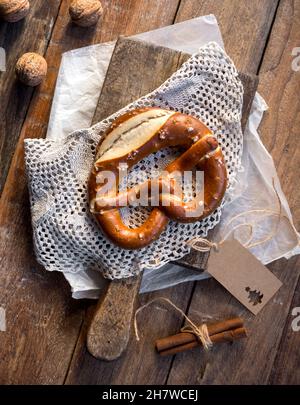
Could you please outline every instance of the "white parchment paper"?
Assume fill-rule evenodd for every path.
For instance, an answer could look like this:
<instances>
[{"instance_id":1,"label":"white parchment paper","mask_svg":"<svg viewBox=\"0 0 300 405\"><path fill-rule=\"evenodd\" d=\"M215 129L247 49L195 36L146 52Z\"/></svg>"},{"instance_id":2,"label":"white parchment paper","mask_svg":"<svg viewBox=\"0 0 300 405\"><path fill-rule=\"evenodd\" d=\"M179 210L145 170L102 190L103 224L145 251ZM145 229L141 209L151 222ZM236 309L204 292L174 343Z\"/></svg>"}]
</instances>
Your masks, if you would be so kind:
<instances>
[{"instance_id":1,"label":"white parchment paper","mask_svg":"<svg viewBox=\"0 0 300 405\"><path fill-rule=\"evenodd\" d=\"M262 263L266 264L281 257L288 257L300 253L299 236L292 224L292 219L288 204L280 186L273 161L261 142L257 129L267 106L263 99L257 94L254 101L245 134L243 157L244 171L238 174L236 190L230 201L224 208L220 225L217 230L216 239L221 240L224 236L224 229L232 229L244 221L253 223L253 239L261 240L276 229L273 239L267 243L256 246L250 250ZM111 42L87 47L65 53L62 59L48 129L47 137L53 139L66 136L72 131L90 126L98 100L115 43ZM224 47L222 37L216 20L213 15L208 15L156 30L140 34L134 37L156 44L192 54L208 42L213 41ZM197 280L209 277L208 273L200 274L177 265L169 264L158 270L145 270L141 287L141 293L164 288L184 281ZM72 289L73 298L98 298L103 285L103 280L100 273L93 271L74 274L64 273ZM279 204L273 185L273 179L275 179L276 190L280 198L280 203L284 219L278 220ZM274 215L267 215L262 209L273 211ZM249 210L261 211L251 214L249 219ZM237 220L231 220L238 215ZM241 235L242 241L245 235Z\"/></svg>"}]
</instances>

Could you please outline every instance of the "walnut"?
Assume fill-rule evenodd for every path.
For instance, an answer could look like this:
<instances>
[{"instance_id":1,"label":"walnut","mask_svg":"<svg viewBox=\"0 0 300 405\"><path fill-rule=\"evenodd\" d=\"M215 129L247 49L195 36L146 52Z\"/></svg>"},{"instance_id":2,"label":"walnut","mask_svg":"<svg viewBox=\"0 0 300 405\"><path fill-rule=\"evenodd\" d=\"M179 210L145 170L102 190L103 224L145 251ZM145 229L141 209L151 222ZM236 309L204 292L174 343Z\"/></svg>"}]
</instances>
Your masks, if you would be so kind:
<instances>
[{"instance_id":1,"label":"walnut","mask_svg":"<svg viewBox=\"0 0 300 405\"><path fill-rule=\"evenodd\" d=\"M97 23L99 19L103 12L102 6L100 0L73 0L69 8L69 11L72 21L76 24L80 26L85 27L91 26Z\"/></svg>"},{"instance_id":2,"label":"walnut","mask_svg":"<svg viewBox=\"0 0 300 405\"><path fill-rule=\"evenodd\" d=\"M5 20L9 22L16 22L22 19L27 15L29 11L30 5L28 0L0 0L0 16Z\"/></svg>"},{"instance_id":3,"label":"walnut","mask_svg":"<svg viewBox=\"0 0 300 405\"><path fill-rule=\"evenodd\" d=\"M40 55L35 53L29 52L31 53L26 53L20 57L16 64L16 68L15 68L18 79L23 83L29 86L35 86L39 85L47 74L47 63L45 59Z\"/></svg>"}]
</instances>

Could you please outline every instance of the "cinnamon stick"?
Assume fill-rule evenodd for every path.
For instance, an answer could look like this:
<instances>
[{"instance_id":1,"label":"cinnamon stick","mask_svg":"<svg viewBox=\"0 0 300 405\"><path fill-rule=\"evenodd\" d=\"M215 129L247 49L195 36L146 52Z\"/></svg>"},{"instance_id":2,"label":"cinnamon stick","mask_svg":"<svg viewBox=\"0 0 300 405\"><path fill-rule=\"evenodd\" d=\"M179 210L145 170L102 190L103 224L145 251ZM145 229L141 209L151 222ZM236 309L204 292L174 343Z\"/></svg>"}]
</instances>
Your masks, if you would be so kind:
<instances>
[{"instance_id":1,"label":"cinnamon stick","mask_svg":"<svg viewBox=\"0 0 300 405\"><path fill-rule=\"evenodd\" d=\"M193 333L186 332L182 332L175 335L163 338L156 341L155 345L158 352L171 349L178 346L194 343L193 347L198 346L199 342L197 338ZM212 324L208 324L207 327L209 336L215 335L221 333L225 331L232 330L243 327L243 320L237 316L236 318L230 319Z\"/></svg>"},{"instance_id":2,"label":"cinnamon stick","mask_svg":"<svg viewBox=\"0 0 300 405\"><path fill-rule=\"evenodd\" d=\"M230 342L243 338L247 337L247 333L245 327L240 327L242 328L238 328L211 335L210 338L213 344L217 343L221 343ZM168 349L160 351L159 354L163 356L168 355L174 355L174 354L188 350L198 346L201 343L197 340L184 344L172 347Z\"/></svg>"}]
</instances>

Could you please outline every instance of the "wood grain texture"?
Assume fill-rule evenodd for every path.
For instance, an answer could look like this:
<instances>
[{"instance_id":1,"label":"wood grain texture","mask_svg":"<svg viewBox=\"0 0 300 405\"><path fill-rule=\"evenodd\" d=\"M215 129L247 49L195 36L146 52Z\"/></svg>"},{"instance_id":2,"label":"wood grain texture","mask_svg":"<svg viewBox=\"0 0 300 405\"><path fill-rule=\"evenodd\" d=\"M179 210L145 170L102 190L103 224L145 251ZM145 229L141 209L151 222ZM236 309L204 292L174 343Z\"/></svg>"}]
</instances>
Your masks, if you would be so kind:
<instances>
[{"instance_id":1,"label":"wood grain texture","mask_svg":"<svg viewBox=\"0 0 300 405\"><path fill-rule=\"evenodd\" d=\"M41 2L37 0L32 0L30 12L25 19L13 24L0 21L0 47L6 51L6 72L0 72L0 147L0 196L4 185L14 151L27 110L34 90L18 82L15 76L14 67L18 58L23 54L30 51L44 55L47 48L48 44L59 9L61 0L53 0L50 8L46 2Z\"/></svg>"},{"instance_id":2,"label":"wood grain texture","mask_svg":"<svg viewBox=\"0 0 300 405\"><path fill-rule=\"evenodd\" d=\"M141 275L123 280L117 280L109 283L108 288L103 298L100 299L93 315L87 334L87 346L89 353L93 355L96 359L111 361L119 358L126 348L131 334L131 329L135 305L139 291L141 279Z\"/></svg>"},{"instance_id":3,"label":"wood grain texture","mask_svg":"<svg viewBox=\"0 0 300 405\"><path fill-rule=\"evenodd\" d=\"M130 34L147 29L154 28L156 24L169 24L175 16L171 14L173 5L169 2L169 16L160 12L161 2L157 1L159 7L149 8L149 1L128 1L124 7L122 0L114 1L115 10L107 10L101 25L95 30L86 30L70 25L68 13L68 1L63 1L46 56L48 64L48 74L46 80L34 93L16 148L0 202L0 234L1 238L0 249L1 266L0 281L0 305L7 310L8 331L0 334L0 382L5 383L46 383L59 384L63 383L77 339L84 314L84 304L73 301L70 296L70 290L62 276L41 271L34 259L26 178L24 173L23 148L23 139L29 137L43 137L46 131L54 88L62 51L80 46L88 45L94 42L110 40L116 38L124 28L124 21L130 24L125 28ZM8 136L13 129L11 124L5 129ZM141 17L141 13L147 14L146 24ZM111 2L104 2L106 9ZM132 6L136 11L132 15ZM9 63L8 69L14 69ZM30 29L34 31L34 24ZM45 26L45 33L49 28Z\"/></svg>"},{"instance_id":4,"label":"wood grain texture","mask_svg":"<svg viewBox=\"0 0 300 405\"><path fill-rule=\"evenodd\" d=\"M255 318L247 312L214 280L198 283L193 296L189 313L192 318L198 309L221 315L238 315L245 319L249 330L249 339L223 350L216 347L210 354L199 353L199 358L195 354L186 354L176 357L168 380L169 384L186 382L198 384L256 384L277 383L299 383L299 374L294 371L299 365L298 356L289 356L299 347L300 335L290 332L290 312L298 297L297 290L292 303L293 293L296 287L300 271L299 257L295 257L287 261L283 259L275 262L267 267L283 282L283 286L267 306ZM270 106L269 112L265 115L260 131L263 141L273 156L281 182L293 212L296 226L299 225L299 190L295 189L299 176L299 95L300 76L291 69L291 51L297 44L296 36L299 31L300 16L299 11L300 1L284 1L280 4L270 39L261 65L259 90ZM199 371L193 376L190 372L191 368Z\"/></svg>"},{"instance_id":5,"label":"wood grain texture","mask_svg":"<svg viewBox=\"0 0 300 405\"><path fill-rule=\"evenodd\" d=\"M293 49L299 46L300 20L300 0L283 0L280 5L270 38L260 70L261 81L258 90L265 99L269 107L263 119L260 129L262 139L266 147L273 157L276 168L281 181L282 188L286 195L295 220L295 225L299 230L300 224L300 187L294 187L299 182L300 168L300 95L300 72L293 70L292 63L295 58L292 54Z\"/></svg>"},{"instance_id":6,"label":"wood grain texture","mask_svg":"<svg viewBox=\"0 0 300 405\"><path fill-rule=\"evenodd\" d=\"M259 81L259 77L255 75L251 74L251 75L240 72L239 76L243 85L244 92L243 99L242 117L241 122L242 131L244 132L248 120L252 105L255 94L257 90Z\"/></svg>"},{"instance_id":7,"label":"wood grain texture","mask_svg":"<svg viewBox=\"0 0 300 405\"><path fill-rule=\"evenodd\" d=\"M177 52L167 48L153 45L136 39L124 38L120 38L114 52L103 86L94 117L93 121L97 122L107 117L143 95L152 91L163 83L185 61L189 58L188 54Z\"/></svg>"},{"instance_id":8,"label":"wood grain texture","mask_svg":"<svg viewBox=\"0 0 300 405\"><path fill-rule=\"evenodd\" d=\"M292 63L295 58L292 54L293 49L299 46L300 20L300 0L282 0L278 9L277 15L260 70L261 80L259 91L265 99L269 107L260 127L260 132L265 145L272 155L281 181L281 186L287 197L296 228L300 229L300 190L298 186L300 173L300 150L299 146L300 140L300 72L293 69ZM299 280L289 310L284 329L270 378L270 383L277 384L300 384L299 363L299 355L296 349L300 347L300 332L293 332L291 328L291 316L292 308L300 305L299 295L300 291L300 285ZM300 277L300 257L294 259L293 266L283 264L282 272L291 271ZM290 294L293 294L292 286L290 286Z\"/></svg>"},{"instance_id":9,"label":"wood grain texture","mask_svg":"<svg viewBox=\"0 0 300 405\"><path fill-rule=\"evenodd\" d=\"M83 316L82 304L71 300L69 287L60 274L48 274L35 262L33 249L27 183L24 170L23 151L23 140L26 135L36 133L44 128L46 123L40 118L48 107L49 99L48 94L40 89L35 93L33 101L39 98L38 108L33 103L21 132L20 140L16 149L0 201L0 259L1 263L0 282L0 305L7 310L7 331L0 334L0 381L4 384L41 384L45 383L56 384L62 383L74 348ZM54 85L55 79L51 76Z\"/></svg>"},{"instance_id":10,"label":"wood grain texture","mask_svg":"<svg viewBox=\"0 0 300 405\"><path fill-rule=\"evenodd\" d=\"M300 340L300 331L294 330L292 328L292 323L296 317L293 313L293 308L300 308L300 278L298 282L293 299L287 316L283 334L281 340L270 376L269 383L275 385L283 384L292 385L300 385L300 358L299 354ZM297 315L299 315L300 311L297 309ZM298 326L299 322L297 322Z\"/></svg>"},{"instance_id":11,"label":"wood grain texture","mask_svg":"<svg viewBox=\"0 0 300 405\"><path fill-rule=\"evenodd\" d=\"M93 27L87 28L78 27L71 23L68 17L68 9L70 1L62 1L62 5L53 35L51 41L53 43L60 44L64 50L76 48L91 44L114 40L120 35L131 35L172 24L174 20L179 0L113 0L101 0L103 11L100 23Z\"/></svg>"},{"instance_id":12,"label":"wood grain texture","mask_svg":"<svg viewBox=\"0 0 300 405\"><path fill-rule=\"evenodd\" d=\"M0 305L6 309L7 331L0 334L0 380L2 384L31 383L62 383L75 344L82 318L81 303L71 302L68 285L58 274L46 274L34 260L29 207L23 159L23 139L25 134L37 132L45 127L46 122L40 119L49 102L47 95L47 84L45 84L34 92L34 100L41 99L38 108L31 108L28 119L23 127L20 141L16 150L0 201L0 259L1 263L0 282ZM5 32L6 41L11 44L12 50L7 62L7 71L4 76L4 84L0 89L8 92L4 98L2 119L5 119L4 131L4 146L2 152L7 156L12 151L27 110L31 92L14 82L14 58L26 50L34 50L43 53L47 46L53 23L51 21L57 13L59 2L53 1L51 8L38 2L33 2L30 16L12 27L7 25L1 27ZM55 80L50 70L47 81L54 86ZM9 161L4 159L4 166Z\"/></svg>"},{"instance_id":13,"label":"wood grain texture","mask_svg":"<svg viewBox=\"0 0 300 405\"><path fill-rule=\"evenodd\" d=\"M252 74L256 74L262 57L276 10L279 0L182 0L176 18L175 23L199 16L209 14L214 14L218 21L224 41L226 51L234 61L236 66L240 71Z\"/></svg>"}]
</instances>

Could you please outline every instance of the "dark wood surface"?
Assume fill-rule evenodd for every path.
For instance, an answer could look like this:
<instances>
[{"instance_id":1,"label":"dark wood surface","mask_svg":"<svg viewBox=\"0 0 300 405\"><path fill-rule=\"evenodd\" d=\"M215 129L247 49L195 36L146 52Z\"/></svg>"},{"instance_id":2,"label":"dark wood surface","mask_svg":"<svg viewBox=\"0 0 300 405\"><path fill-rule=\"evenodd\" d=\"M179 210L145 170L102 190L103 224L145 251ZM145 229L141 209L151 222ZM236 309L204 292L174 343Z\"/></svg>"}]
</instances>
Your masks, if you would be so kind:
<instances>
[{"instance_id":1,"label":"dark wood surface","mask_svg":"<svg viewBox=\"0 0 300 405\"><path fill-rule=\"evenodd\" d=\"M260 75L259 90L271 107L260 126L262 139L273 157L296 224L299 229L299 158L300 74L292 70L292 49L299 46L300 18L300 0L202 0L132 0L128 1L116 0L112 8L110 0L103 1L104 17L98 28L83 30L70 24L67 10L69 1L54 1L47 7L37 0L31 0L34 15L28 28L26 20L13 26L0 22L0 45L9 51L8 71L0 75L1 117L1 176L3 187L0 204L0 227L1 235L0 258L0 306L7 310L7 332L0 332L0 383L38 383L67 384L96 383L100 384L127 383L230 383L300 383L298 349L300 341L300 333L291 330L292 308L299 305L299 283L300 263L297 257L287 261L283 259L271 264L270 268L285 284L276 296L256 318L252 317L214 280L185 284L157 293L141 295L141 304L162 293L196 319L199 312L212 316L239 315L245 318L251 333L248 341L214 348L210 354L199 351L177 355L173 358L158 358L153 351L153 343L156 338L176 331L181 322L175 314L154 307L146 309L140 318L141 342L130 341L130 354L134 350L134 356L125 355L114 363L102 363L88 355L84 346L85 330L94 305L87 302L77 302L71 299L69 288L61 275L43 271L36 263L33 256L29 209L23 158L23 138L28 137L41 137L45 135L58 68L63 51L94 43L115 39L119 34L127 35L159 27L213 12L219 21L227 51L241 71ZM34 90L22 89L13 80L14 58L28 50L45 53L49 68L47 79L40 88ZM156 315L154 325L152 315L154 310Z\"/></svg>"},{"instance_id":2,"label":"dark wood surface","mask_svg":"<svg viewBox=\"0 0 300 405\"><path fill-rule=\"evenodd\" d=\"M299 184L300 166L300 149L299 145L300 139L300 71L294 71L291 66L293 58L292 51L295 46L295 42L299 42L300 28L300 1L285 1L280 3L277 14L260 69L261 80L259 90L269 105L269 110L265 116L260 129L263 142L273 157L281 183L282 188L286 195L293 215L296 228L300 230L300 187L294 185ZM278 275L283 276L285 272L289 271L294 281L290 281L285 288L288 288L286 301L282 300L280 314L282 318L284 307L290 307L285 309L286 317L280 322L284 322L284 329L279 329L280 340L275 359L270 375L270 382L274 384L300 384L300 358L295 347L300 346L300 332L295 333L291 328L292 316L292 309L300 306L300 260L299 256L287 261L282 260L280 265L274 263L271 268L275 267ZM290 358L294 359L292 366L289 362ZM291 296L295 285L295 291ZM274 317L278 316L274 312Z\"/></svg>"},{"instance_id":3,"label":"dark wood surface","mask_svg":"<svg viewBox=\"0 0 300 405\"><path fill-rule=\"evenodd\" d=\"M31 51L33 49L40 54L44 55L47 49L58 13L61 0L53 0L50 8L46 2L40 2L36 1L31 3L31 12L26 19L14 24L5 23L0 20L0 47L4 48L6 52L6 59L7 71L4 73L0 73L0 118L1 122L0 129L0 194L3 188L11 160L28 108L33 92L32 88L21 85L17 83L13 67L18 59L23 53Z\"/></svg>"}]
</instances>

